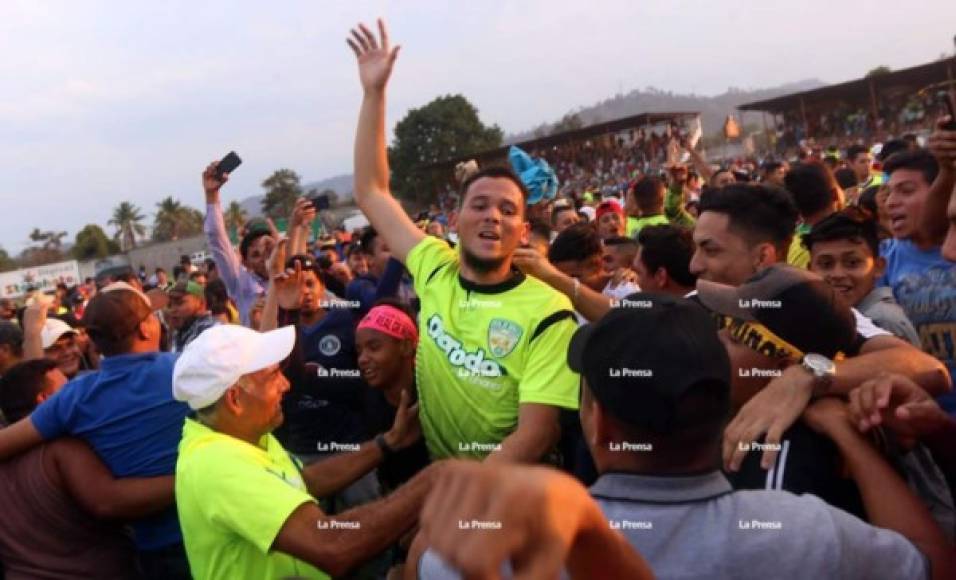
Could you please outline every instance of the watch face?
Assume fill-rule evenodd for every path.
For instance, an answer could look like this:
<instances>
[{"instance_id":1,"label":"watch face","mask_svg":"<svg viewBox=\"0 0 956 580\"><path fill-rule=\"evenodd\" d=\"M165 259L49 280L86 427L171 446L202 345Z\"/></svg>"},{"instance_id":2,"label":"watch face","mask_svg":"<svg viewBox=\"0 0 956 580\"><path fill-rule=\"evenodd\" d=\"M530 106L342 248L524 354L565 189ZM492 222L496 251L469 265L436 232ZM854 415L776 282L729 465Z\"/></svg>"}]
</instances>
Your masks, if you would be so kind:
<instances>
[{"instance_id":1,"label":"watch face","mask_svg":"<svg viewBox=\"0 0 956 580\"><path fill-rule=\"evenodd\" d=\"M834 372L835 368L834 362L828 358L822 355L814 353L805 354L804 360L807 367L813 370L815 374L830 374Z\"/></svg>"}]
</instances>

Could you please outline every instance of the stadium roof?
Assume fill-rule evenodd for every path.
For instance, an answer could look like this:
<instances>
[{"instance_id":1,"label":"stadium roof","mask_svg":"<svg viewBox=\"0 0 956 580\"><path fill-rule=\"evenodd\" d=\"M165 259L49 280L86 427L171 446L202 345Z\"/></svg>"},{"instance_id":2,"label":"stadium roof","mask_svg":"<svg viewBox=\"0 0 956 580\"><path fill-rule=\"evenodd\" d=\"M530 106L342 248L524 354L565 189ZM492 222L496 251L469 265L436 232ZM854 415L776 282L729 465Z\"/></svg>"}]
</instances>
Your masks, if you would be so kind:
<instances>
[{"instance_id":1,"label":"stadium roof","mask_svg":"<svg viewBox=\"0 0 956 580\"><path fill-rule=\"evenodd\" d=\"M738 110L747 111L764 111L774 113L779 113L799 108L802 99L806 107L838 101L855 101L868 103L871 98L870 91L871 84L875 93L878 94L896 89L909 89L913 91L931 84L953 79L956 69L952 59L941 60L882 74L878 74L802 92L794 93L774 98L748 103L738 106Z\"/></svg>"},{"instance_id":2,"label":"stadium roof","mask_svg":"<svg viewBox=\"0 0 956 580\"><path fill-rule=\"evenodd\" d=\"M420 169L433 169L456 165L458 162L474 159L479 161L506 157L510 145L514 145L527 151L549 147L611 133L669 122L678 122L682 120L695 118L700 112L659 112L657 113L644 113L545 136L511 144L494 149L472 154L460 156L420 167Z\"/></svg>"}]
</instances>

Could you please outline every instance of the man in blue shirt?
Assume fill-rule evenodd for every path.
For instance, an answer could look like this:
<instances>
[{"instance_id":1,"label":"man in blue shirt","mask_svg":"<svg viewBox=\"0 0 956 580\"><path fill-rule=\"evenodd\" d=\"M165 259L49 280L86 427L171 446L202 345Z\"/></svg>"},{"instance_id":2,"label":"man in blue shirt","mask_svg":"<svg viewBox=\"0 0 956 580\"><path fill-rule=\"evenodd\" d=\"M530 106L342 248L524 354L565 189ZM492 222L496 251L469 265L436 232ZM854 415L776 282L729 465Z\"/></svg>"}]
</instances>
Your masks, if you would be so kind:
<instances>
[{"instance_id":1,"label":"man in blue shirt","mask_svg":"<svg viewBox=\"0 0 956 580\"><path fill-rule=\"evenodd\" d=\"M890 192L886 202L893 239L884 241L881 247L881 255L886 259L886 270L879 284L891 287L895 297L919 333L923 350L944 362L952 374L956 369L956 264L942 258L940 247L943 239L920 226L920 220L931 186L940 175L938 161L926 150L898 152L887 159L884 169L889 175L888 187ZM956 414L956 393L950 392L938 398L941 406L951 414Z\"/></svg>"},{"instance_id":2,"label":"man in blue shirt","mask_svg":"<svg viewBox=\"0 0 956 580\"><path fill-rule=\"evenodd\" d=\"M0 432L0 460L56 438L71 435L83 439L92 447L116 477L147 477L174 474L177 450L188 406L173 399L171 382L175 355L159 352L161 329L147 296L120 281L105 288L88 305L84 318L89 335L105 358L99 371L84 375L72 381L38 407L32 414ZM171 504L165 511L132 523L145 575L149 578L190 578L175 507Z\"/></svg>"}]
</instances>

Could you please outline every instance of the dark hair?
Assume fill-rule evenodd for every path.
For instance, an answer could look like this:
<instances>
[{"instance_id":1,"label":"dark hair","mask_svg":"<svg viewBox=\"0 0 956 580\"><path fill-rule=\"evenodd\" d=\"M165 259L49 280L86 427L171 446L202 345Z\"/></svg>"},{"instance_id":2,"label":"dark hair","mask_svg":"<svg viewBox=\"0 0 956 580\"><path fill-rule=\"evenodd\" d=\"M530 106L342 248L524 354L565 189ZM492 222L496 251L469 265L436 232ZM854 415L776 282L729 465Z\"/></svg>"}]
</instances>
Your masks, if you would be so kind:
<instances>
[{"instance_id":1,"label":"dark hair","mask_svg":"<svg viewBox=\"0 0 956 580\"><path fill-rule=\"evenodd\" d=\"M799 213L804 217L816 214L824 210L833 203L839 192L839 186L831 170L824 164L817 162L809 162L794 165L785 177L785 186L792 196Z\"/></svg>"},{"instance_id":2,"label":"dark hair","mask_svg":"<svg viewBox=\"0 0 956 580\"><path fill-rule=\"evenodd\" d=\"M579 223L568 227L559 234L552 243L549 249L548 258L551 262L576 261L583 261L602 253L602 243L595 227L589 223Z\"/></svg>"},{"instance_id":3,"label":"dark hair","mask_svg":"<svg viewBox=\"0 0 956 580\"><path fill-rule=\"evenodd\" d=\"M686 287L690 287L696 285L696 276L690 272L689 267L695 248L691 231L677 226L663 225L646 226L640 230L637 240L641 248L640 259L649 272L655 272L660 268L664 268L670 278L680 285Z\"/></svg>"},{"instance_id":4,"label":"dark hair","mask_svg":"<svg viewBox=\"0 0 956 580\"><path fill-rule=\"evenodd\" d=\"M883 144L877 158L881 163L886 161L890 157L896 153L909 150L909 144L905 141L901 139L893 139Z\"/></svg>"},{"instance_id":5,"label":"dark hair","mask_svg":"<svg viewBox=\"0 0 956 580\"><path fill-rule=\"evenodd\" d=\"M649 176L636 181L632 189L632 194L634 197L635 203L642 213L646 211L659 211L663 206L666 187L664 183L660 178Z\"/></svg>"},{"instance_id":6,"label":"dark hair","mask_svg":"<svg viewBox=\"0 0 956 580\"><path fill-rule=\"evenodd\" d=\"M153 311L138 292L126 290L116 290L114 291L97 293L90 301L84 313L83 319L87 326L87 332L101 354L108 357L128 353L133 344L140 325Z\"/></svg>"},{"instance_id":7,"label":"dark hair","mask_svg":"<svg viewBox=\"0 0 956 580\"><path fill-rule=\"evenodd\" d=\"M156 274L160 273L161 272L166 273L165 269L161 267L157 267L154 272Z\"/></svg>"},{"instance_id":8,"label":"dark hair","mask_svg":"<svg viewBox=\"0 0 956 580\"><path fill-rule=\"evenodd\" d=\"M770 160L763 163L762 170L765 174L769 174L784 166L784 163L781 161L774 160Z\"/></svg>"},{"instance_id":9,"label":"dark hair","mask_svg":"<svg viewBox=\"0 0 956 580\"><path fill-rule=\"evenodd\" d=\"M42 358L25 361L12 366L0 379L0 410L9 422L13 423L29 415L37 407L36 396L45 388L45 375L58 366L50 359Z\"/></svg>"},{"instance_id":10,"label":"dark hair","mask_svg":"<svg viewBox=\"0 0 956 580\"><path fill-rule=\"evenodd\" d=\"M363 252L371 257L372 251L374 241L378 236L378 234L374 227L368 225L362 232L359 238L359 243Z\"/></svg>"},{"instance_id":11,"label":"dark hair","mask_svg":"<svg viewBox=\"0 0 956 580\"><path fill-rule=\"evenodd\" d=\"M530 224L530 233L538 236L550 241L551 230L550 226L546 223L540 220L533 220Z\"/></svg>"},{"instance_id":12,"label":"dark hair","mask_svg":"<svg viewBox=\"0 0 956 580\"><path fill-rule=\"evenodd\" d=\"M875 258L879 256L879 242L877 226L872 214L863 209L852 207L831 215L816 224L809 233L803 236L802 243L811 253L814 243L838 240L848 240L853 242L866 244Z\"/></svg>"},{"instance_id":13,"label":"dark hair","mask_svg":"<svg viewBox=\"0 0 956 580\"><path fill-rule=\"evenodd\" d=\"M228 291L224 282L220 277L216 279L208 282L204 289L204 295L207 306L212 314L217 315L228 314Z\"/></svg>"},{"instance_id":14,"label":"dark hair","mask_svg":"<svg viewBox=\"0 0 956 580\"><path fill-rule=\"evenodd\" d=\"M260 237L272 235L268 230L257 228L245 235L240 242L240 254L242 259L246 259L250 246Z\"/></svg>"},{"instance_id":15,"label":"dark hair","mask_svg":"<svg viewBox=\"0 0 956 580\"><path fill-rule=\"evenodd\" d=\"M560 214L565 211L569 211L576 212L575 206L571 205L564 205L556 207L552 210L551 219L551 224L554 225L557 223L557 219Z\"/></svg>"},{"instance_id":16,"label":"dark hair","mask_svg":"<svg viewBox=\"0 0 956 580\"><path fill-rule=\"evenodd\" d=\"M870 151L867 147L857 144L855 144L848 147L846 151L846 158L848 162L854 162L857 156L862 153L867 153Z\"/></svg>"},{"instance_id":17,"label":"dark hair","mask_svg":"<svg viewBox=\"0 0 956 580\"><path fill-rule=\"evenodd\" d=\"M798 212L791 195L780 188L763 184L744 184L734 183L721 188L713 188L706 191L701 198L699 208L700 214L709 211L726 214L731 228L752 245L767 242L773 243L779 251L785 253L797 223Z\"/></svg>"},{"instance_id":18,"label":"dark hair","mask_svg":"<svg viewBox=\"0 0 956 580\"><path fill-rule=\"evenodd\" d=\"M191 280L195 280L199 277L202 276L206 276L206 273L200 270L195 270L188 275L188 279Z\"/></svg>"},{"instance_id":19,"label":"dark hair","mask_svg":"<svg viewBox=\"0 0 956 580\"><path fill-rule=\"evenodd\" d=\"M131 270L127 270L120 273L115 276L115 280L129 283L133 281L140 282L137 274Z\"/></svg>"},{"instance_id":20,"label":"dark hair","mask_svg":"<svg viewBox=\"0 0 956 580\"><path fill-rule=\"evenodd\" d=\"M215 260L211 258L208 258L204 261L204 265L207 272L211 271L216 269L216 264Z\"/></svg>"},{"instance_id":21,"label":"dark hair","mask_svg":"<svg viewBox=\"0 0 956 580\"><path fill-rule=\"evenodd\" d=\"M834 176L837 183L842 189L847 189L857 185L857 179L855 171L848 167L843 167L838 169L834 172Z\"/></svg>"},{"instance_id":22,"label":"dark hair","mask_svg":"<svg viewBox=\"0 0 956 580\"><path fill-rule=\"evenodd\" d=\"M878 206L876 197L882 187L879 185L872 185L866 189L858 196L858 205L869 212L874 216L878 216Z\"/></svg>"},{"instance_id":23,"label":"dark hair","mask_svg":"<svg viewBox=\"0 0 956 580\"><path fill-rule=\"evenodd\" d=\"M517 186L521 193L523 201L521 211L524 211L524 206L529 198L529 192L527 187L520 178L510 167L504 166L488 166L472 174L464 180L460 188L460 205L464 204L466 195L471 185L476 181L482 178L496 178L507 179L511 181Z\"/></svg>"},{"instance_id":24,"label":"dark hair","mask_svg":"<svg viewBox=\"0 0 956 580\"><path fill-rule=\"evenodd\" d=\"M884 165L884 171L888 176L900 169L907 169L921 172L927 184L932 184L935 180L939 171L939 166L937 160L930 152L925 149L915 149L917 150L899 152L894 154L887 159Z\"/></svg>"},{"instance_id":25,"label":"dark hair","mask_svg":"<svg viewBox=\"0 0 956 580\"><path fill-rule=\"evenodd\" d=\"M636 247L638 243L634 238L623 236L616 236L604 240L604 246L613 246L632 245Z\"/></svg>"}]
</instances>

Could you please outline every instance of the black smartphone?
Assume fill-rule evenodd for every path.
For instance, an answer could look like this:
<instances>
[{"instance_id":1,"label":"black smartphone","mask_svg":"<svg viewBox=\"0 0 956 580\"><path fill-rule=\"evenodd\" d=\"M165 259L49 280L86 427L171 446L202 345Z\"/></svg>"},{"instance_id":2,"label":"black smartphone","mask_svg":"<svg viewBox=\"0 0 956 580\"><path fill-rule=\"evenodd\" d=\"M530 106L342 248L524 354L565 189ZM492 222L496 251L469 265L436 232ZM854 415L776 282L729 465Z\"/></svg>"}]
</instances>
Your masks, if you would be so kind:
<instances>
[{"instance_id":1,"label":"black smartphone","mask_svg":"<svg viewBox=\"0 0 956 580\"><path fill-rule=\"evenodd\" d=\"M326 210L330 209L330 200L329 195L325 194L314 194L307 198L312 204L314 208L318 211Z\"/></svg>"},{"instance_id":2,"label":"black smartphone","mask_svg":"<svg viewBox=\"0 0 956 580\"><path fill-rule=\"evenodd\" d=\"M950 96L950 93L946 91L941 91L938 95L938 99L942 102L946 109L950 118L949 122L942 127L948 131L956 131L956 105L954 105L953 100Z\"/></svg>"},{"instance_id":3,"label":"black smartphone","mask_svg":"<svg viewBox=\"0 0 956 580\"><path fill-rule=\"evenodd\" d=\"M229 174L242 163L241 159L234 151L230 151L217 165L217 174L220 179L226 174Z\"/></svg>"}]
</instances>

